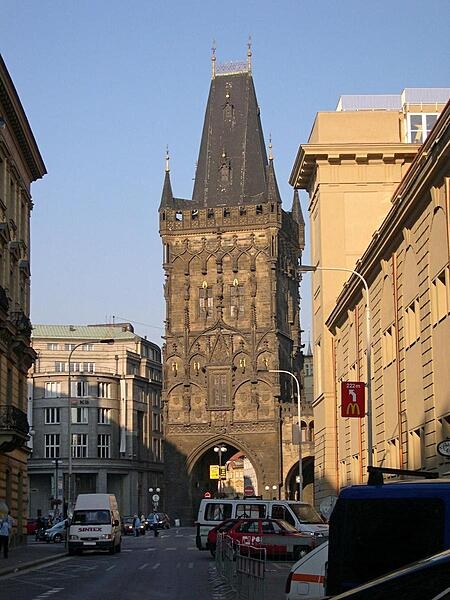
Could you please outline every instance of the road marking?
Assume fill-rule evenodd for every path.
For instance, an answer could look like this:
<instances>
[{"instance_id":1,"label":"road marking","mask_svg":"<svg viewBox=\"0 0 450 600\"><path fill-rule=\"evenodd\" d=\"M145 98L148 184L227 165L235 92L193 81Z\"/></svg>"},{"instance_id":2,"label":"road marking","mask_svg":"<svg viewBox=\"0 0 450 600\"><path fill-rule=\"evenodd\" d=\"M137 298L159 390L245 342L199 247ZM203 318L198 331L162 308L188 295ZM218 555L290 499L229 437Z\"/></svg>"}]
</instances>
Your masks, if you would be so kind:
<instances>
[{"instance_id":1,"label":"road marking","mask_svg":"<svg viewBox=\"0 0 450 600\"><path fill-rule=\"evenodd\" d=\"M33 600L36 600L48 598L50 596L63 590L65 588L52 588L52 589L45 592L35 597Z\"/></svg>"},{"instance_id":2,"label":"road marking","mask_svg":"<svg viewBox=\"0 0 450 600\"><path fill-rule=\"evenodd\" d=\"M137 568L140 570L145 569L147 566L148 568L148 563L144 563L144 564Z\"/></svg>"},{"instance_id":3,"label":"road marking","mask_svg":"<svg viewBox=\"0 0 450 600\"><path fill-rule=\"evenodd\" d=\"M151 551L155 551L157 549L154 547L151 547L144 549L144 551L151 552Z\"/></svg>"},{"instance_id":4,"label":"road marking","mask_svg":"<svg viewBox=\"0 0 450 600\"><path fill-rule=\"evenodd\" d=\"M108 571L116 568L115 565L112 565L106 569Z\"/></svg>"},{"instance_id":5,"label":"road marking","mask_svg":"<svg viewBox=\"0 0 450 600\"><path fill-rule=\"evenodd\" d=\"M157 569L160 565L160 563L155 563L152 567L153 570Z\"/></svg>"},{"instance_id":6,"label":"road marking","mask_svg":"<svg viewBox=\"0 0 450 600\"><path fill-rule=\"evenodd\" d=\"M175 551L178 549L175 547L169 547L164 550L168 551Z\"/></svg>"}]
</instances>

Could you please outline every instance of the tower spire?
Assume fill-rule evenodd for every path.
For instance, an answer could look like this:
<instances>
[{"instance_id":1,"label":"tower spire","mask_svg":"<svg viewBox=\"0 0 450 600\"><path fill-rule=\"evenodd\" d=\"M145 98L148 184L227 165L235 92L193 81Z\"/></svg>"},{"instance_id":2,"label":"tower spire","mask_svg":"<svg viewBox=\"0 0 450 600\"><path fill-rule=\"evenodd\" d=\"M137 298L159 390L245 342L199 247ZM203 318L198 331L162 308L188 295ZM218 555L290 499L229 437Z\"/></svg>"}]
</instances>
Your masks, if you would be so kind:
<instances>
[{"instance_id":1,"label":"tower spire","mask_svg":"<svg viewBox=\"0 0 450 600\"><path fill-rule=\"evenodd\" d=\"M211 59L212 63L212 79L215 79L216 75L216 58L215 54L216 50L216 44L215 40L213 40L212 51L212 55Z\"/></svg>"},{"instance_id":2,"label":"tower spire","mask_svg":"<svg viewBox=\"0 0 450 600\"><path fill-rule=\"evenodd\" d=\"M165 162L166 160L165 172L168 173L170 172L170 162L169 149L167 145L166 147L166 155Z\"/></svg>"},{"instance_id":3,"label":"tower spire","mask_svg":"<svg viewBox=\"0 0 450 600\"><path fill-rule=\"evenodd\" d=\"M247 46L247 62L248 72L251 73L252 71L252 49L251 51L252 44L252 40L250 34L249 36Z\"/></svg>"}]
</instances>

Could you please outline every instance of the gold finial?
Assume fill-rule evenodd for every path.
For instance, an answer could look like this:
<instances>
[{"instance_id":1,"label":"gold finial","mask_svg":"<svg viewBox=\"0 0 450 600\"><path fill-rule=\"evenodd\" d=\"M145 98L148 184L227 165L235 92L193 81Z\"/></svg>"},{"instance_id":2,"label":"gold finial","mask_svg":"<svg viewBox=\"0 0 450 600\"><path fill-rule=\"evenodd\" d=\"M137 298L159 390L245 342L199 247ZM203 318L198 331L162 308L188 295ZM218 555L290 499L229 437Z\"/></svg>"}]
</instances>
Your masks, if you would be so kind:
<instances>
[{"instance_id":1,"label":"gold finial","mask_svg":"<svg viewBox=\"0 0 450 600\"><path fill-rule=\"evenodd\" d=\"M252 49L251 51L252 44L252 40L250 34L249 36L247 46L248 47L247 54L247 62L248 72L251 73L252 69Z\"/></svg>"},{"instance_id":2,"label":"gold finial","mask_svg":"<svg viewBox=\"0 0 450 600\"><path fill-rule=\"evenodd\" d=\"M216 58L215 54L216 50L216 44L215 40L213 40L212 51L212 59L211 57L212 63L212 79L215 79L216 73Z\"/></svg>"},{"instance_id":3,"label":"gold finial","mask_svg":"<svg viewBox=\"0 0 450 600\"><path fill-rule=\"evenodd\" d=\"M271 135L270 133L269 140L269 160L271 161L273 160L272 145L272 140Z\"/></svg>"},{"instance_id":4,"label":"gold finial","mask_svg":"<svg viewBox=\"0 0 450 600\"><path fill-rule=\"evenodd\" d=\"M170 171L170 159L168 146L166 146L166 165L165 170L168 174Z\"/></svg>"}]
</instances>

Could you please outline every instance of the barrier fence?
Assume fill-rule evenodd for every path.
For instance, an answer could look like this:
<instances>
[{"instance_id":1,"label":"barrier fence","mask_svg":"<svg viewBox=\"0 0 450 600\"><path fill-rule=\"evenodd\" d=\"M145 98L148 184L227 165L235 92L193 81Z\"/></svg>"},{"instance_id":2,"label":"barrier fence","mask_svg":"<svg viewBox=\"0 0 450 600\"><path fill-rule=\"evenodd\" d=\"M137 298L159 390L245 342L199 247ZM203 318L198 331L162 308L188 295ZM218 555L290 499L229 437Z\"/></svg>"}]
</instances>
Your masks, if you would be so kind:
<instances>
[{"instance_id":1,"label":"barrier fence","mask_svg":"<svg viewBox=\"0 0 450 600\"><path fill-rule=\"evenodd\" d=\"M265 592L266 549L254 547L237 543L227 536L219 534L217 538L216 551L215 556L217 571L225 580L234 593L236 600L264 600Z\"/></svg>"}]
</instances>

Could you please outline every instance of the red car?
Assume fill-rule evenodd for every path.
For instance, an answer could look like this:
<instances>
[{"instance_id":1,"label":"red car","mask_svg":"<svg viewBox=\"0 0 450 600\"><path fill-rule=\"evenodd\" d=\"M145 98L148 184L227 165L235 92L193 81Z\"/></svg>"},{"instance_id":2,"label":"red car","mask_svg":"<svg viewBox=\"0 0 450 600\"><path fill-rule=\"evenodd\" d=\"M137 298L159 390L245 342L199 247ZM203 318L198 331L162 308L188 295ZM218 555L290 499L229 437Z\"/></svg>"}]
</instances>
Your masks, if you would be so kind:
<instances>
[{"instance_id":1,"label":"red car","mask_svg":"<svg viewBox=\"0 0 450 600\"><path fill-rule=\"evenodd\" d=\"M315 547L315 537L297 531L292 525L281 519L262 519L255 518L253 519L228 519L212 529L208 532L207 546L214 557L215 553L218 533L230 538L235 542L241 545L261 548L265 548L269 556L284 558L290 557L296 560L311 550Z\"/></svg>"}]
</instances>

